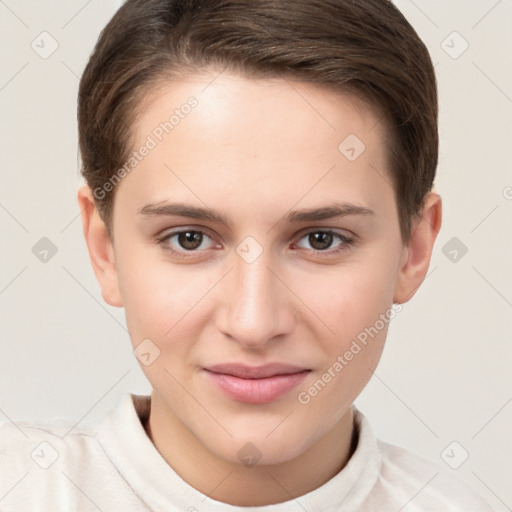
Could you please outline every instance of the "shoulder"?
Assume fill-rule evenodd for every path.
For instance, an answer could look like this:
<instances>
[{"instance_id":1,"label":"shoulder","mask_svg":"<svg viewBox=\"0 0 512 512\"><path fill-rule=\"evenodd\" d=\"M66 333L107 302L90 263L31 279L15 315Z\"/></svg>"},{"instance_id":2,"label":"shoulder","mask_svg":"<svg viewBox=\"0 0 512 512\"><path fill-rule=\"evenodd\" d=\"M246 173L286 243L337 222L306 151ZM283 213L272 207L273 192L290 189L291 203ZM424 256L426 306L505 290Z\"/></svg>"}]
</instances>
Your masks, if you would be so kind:
<instances>
[{"instance_id":1,"label":"shoulder","mask_svg":"<svg viewBox=\"0 0 512 512\"><path fill-rule=\"evenodd\" d=\"M381 454L382 463L377 485L392 492L395 497L399 496L404 507L408 504L404 510L411 511L435 511L442 510L448 512L492 512L490 506L484 502L482 498L458 477L442 467L404 448L382 441L377 439L377 447Z\"/></svg>"},{"instance_id":2,"label":"shoulder","mask_svg":"<svg viewBox=\"0 0 512 512\"><path fill-rule=\"evenodd\" d=\"M354 419L360 435L360 443L365 445L368 452L366 466L371 466L371 470L366 473L371 482L364 503L363 510L379 510L379 512L395 512L399 510L406 512L482 512L492 512L490 506L486 504L482 498L459 478L448 470L402 447L385 442L376 438L367 417L354 406Z\"/></svg>"},{"instance_id":3,"label":"shoulder","mask_svg":"<svg viewBox=\"0 0 512 512\"><path fill-rule=\"evenodd\" d=\"M87 436L80 432L72 432L73 424L68 420L57 420L50 423L42 423L23 421L14 422L6 421L0 422L0 456L2 461L8 460L19 465L24 466L31 461L39 466L51 463L49 457L54 457L71 444L76 445L83 445Z\"/></svg>"},{"instance_id":4,"label":"shoulder","mask_svg":"<svg viewBox=\"0 0 512 512\"><path fill-rule=\"evenodd\" d=\"M27 464L35 464L40 467L48 467L60 456L71 450L77 456L88 454L97 447L96 438L97 433L93 423L78 427L71 420L59 419L50 423L21 421L16 422L4 421L0 422L0 456L2 461L9 460L23 466Z\"/></svg>"},{"instance_id":5,"label":"shoulder","mask_svg":"<svg viewBox=\"0 0 512 512\"><path fill-rule=\"evenodd\" d=\"M99 500L104 499L101 495L106 483L112 488L123 488L123 480L117 469L112 463L105 452L102 440L102 432L111 425L112 414L88 421L78 422L62 418L50 422L0 421L0 495L5 510L23 511L28 510L61 510L64 500L66 507L89 507L86 489L92 489Z\"/></svg>"}]
</instances>

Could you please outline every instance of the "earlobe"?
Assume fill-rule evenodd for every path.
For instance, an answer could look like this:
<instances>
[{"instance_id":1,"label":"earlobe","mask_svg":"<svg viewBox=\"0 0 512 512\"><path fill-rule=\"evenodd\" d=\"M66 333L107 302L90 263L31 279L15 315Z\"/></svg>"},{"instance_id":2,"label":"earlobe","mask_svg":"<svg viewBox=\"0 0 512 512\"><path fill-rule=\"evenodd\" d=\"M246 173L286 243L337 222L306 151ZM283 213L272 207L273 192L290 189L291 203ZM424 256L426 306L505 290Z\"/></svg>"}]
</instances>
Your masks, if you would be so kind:
<instances>
[{"instance_id":1,"label":"earlobe","mask_svg":"<svg viewBox=\"0 0 512 512\"><path fill-rule=\"evenodd\" d=\"M393 301L400 304L407 302L412 298L424 280L429 268L430 260L436 238L440 229L442 220L442 206L441 197L434 192L430 192L426 200L425 205L420 215L414 222L410 243L404 249L397 284Z\"/></svg>"},{"instance_id":2,"label":"earlobe","mask_svg":"<svg viewBox=\"0 0 512 512\"><path fill-rule=\"evenodd\" d=\"M90 187L83 185L78 192L78 202L81 213L83 232L88 249L93 269L101 289L103 299L110 305L116 307L122 307L123 305L120 290L114 248L107 231L105 224L98 213Z\"/></svg>"}]
</instances>

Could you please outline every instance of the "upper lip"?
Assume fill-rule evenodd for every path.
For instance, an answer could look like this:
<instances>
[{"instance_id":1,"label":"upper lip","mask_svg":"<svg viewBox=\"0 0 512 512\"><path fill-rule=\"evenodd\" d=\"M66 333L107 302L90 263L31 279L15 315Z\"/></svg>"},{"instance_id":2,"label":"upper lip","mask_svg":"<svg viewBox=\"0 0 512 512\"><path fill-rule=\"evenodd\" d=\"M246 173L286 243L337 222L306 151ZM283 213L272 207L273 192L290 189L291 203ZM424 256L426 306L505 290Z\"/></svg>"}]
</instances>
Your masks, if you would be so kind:
<instances>
[{"instance_id":1,"label":"upper lip","mask_svg":"<svg viewBox=\"0 0 512 512\"><path fill-rule=\"evenodd\" d=\"M272 363L254 367L236 363L227 363L215 365L205 368L207 370L214 373L225 374L242 378L251 379L266 378L278 375L284 375L297 373L308 370L307 368L281 363Z\"/></svg>"}]
</instances>

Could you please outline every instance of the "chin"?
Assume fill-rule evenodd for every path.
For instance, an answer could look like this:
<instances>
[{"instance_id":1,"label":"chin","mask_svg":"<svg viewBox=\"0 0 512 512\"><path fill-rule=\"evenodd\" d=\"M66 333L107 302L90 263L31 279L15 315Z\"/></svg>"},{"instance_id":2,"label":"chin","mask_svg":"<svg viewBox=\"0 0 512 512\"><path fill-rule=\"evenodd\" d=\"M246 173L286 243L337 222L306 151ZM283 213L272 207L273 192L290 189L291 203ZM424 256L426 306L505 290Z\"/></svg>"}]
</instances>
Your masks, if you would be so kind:
<instances>
[{"instance_id":1,"label":"chin","mask_svg":"<svg viewBox=\"0 0 512 512\"><path fill-rule=\"evenodd\" d=\"M252 431L232 431L233 438L224 438L220 444L218 439L205 440L205 444L212 453L228 462L242 465L248 467L267 465L275 465L285 463L299 456L307 450L305 435L297 432L291 433L283 428L279 434L277 430L269 435L267 431L257 430L253 427Z\"/></svg>"}]
</instances>

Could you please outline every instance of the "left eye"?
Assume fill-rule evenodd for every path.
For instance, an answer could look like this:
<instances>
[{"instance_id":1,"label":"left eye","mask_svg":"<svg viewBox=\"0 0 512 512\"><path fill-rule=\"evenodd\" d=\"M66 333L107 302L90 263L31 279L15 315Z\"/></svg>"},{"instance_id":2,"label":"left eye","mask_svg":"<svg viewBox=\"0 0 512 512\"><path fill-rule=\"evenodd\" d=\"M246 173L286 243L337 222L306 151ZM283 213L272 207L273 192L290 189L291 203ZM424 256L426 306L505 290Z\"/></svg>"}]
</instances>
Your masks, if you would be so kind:
<instances>
[{"instance_id":1,"label":"left eye","mask_svg":"<svg viewBox=\"0 0 512 512\"><path fill-rule=\"evenodd\" d=\"M341 250L341 246L349 245L351 240L347 237L339 233L329 230L322 231L321 229L316 231L311 231L301 238L301 240L306 239L309 244L311 245L313 250L319 252L334 252ZM336 238L340 241L335 247L334 251L327 251L330 247Z\"/></svg>"}]
</instances>

